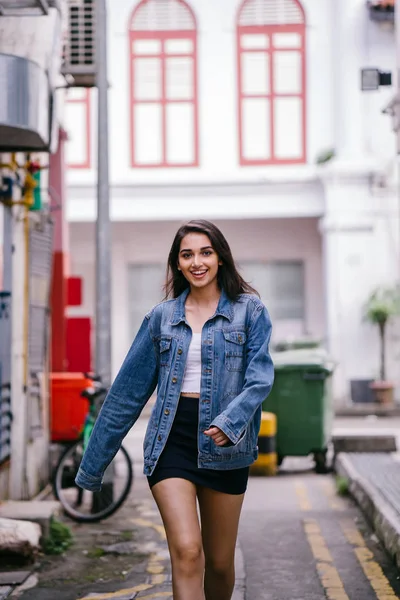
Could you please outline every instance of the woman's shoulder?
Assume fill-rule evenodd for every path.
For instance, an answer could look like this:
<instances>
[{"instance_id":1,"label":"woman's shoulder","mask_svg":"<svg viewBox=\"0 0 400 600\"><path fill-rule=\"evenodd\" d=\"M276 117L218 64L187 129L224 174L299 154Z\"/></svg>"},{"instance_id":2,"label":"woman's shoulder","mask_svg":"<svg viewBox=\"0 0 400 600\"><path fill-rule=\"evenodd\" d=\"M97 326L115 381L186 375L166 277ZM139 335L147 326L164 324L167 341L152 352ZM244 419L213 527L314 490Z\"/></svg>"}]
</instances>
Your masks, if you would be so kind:
<instances>
[{"instance_id":1,"label":"woman's shoulder","mask_svg":"<svg viewBox=\"0 0 400 600\"><path fill-rule=\"evenodd\" d=\"M259 316L263 313L269 321L270 319L268 309L258 295L253 293L243 293L238 297L237 301L243 308L245 312L247 321L250 325L257 321Z\"/></svg>"},{"instance_id":2,"label":"woman's shoulder","mask_svg":"<svg viewBox=\"0 0 400 600\"><path fill-rule=\"evenodd\" d=\"M265 307L265 306L260 298L257 294L251 293L243 293L238 296L238 297L236 301L239 303L247 305L249 308L258 309Z\"/></svg>"},{"instance_id":3,"label":"woman's shoulder","mask_svg":"<svg viewBox=\"0 0 400 600\"><path fill-rule=\"evenodd\" d=\"M172 299L164 300L154 306L149 310L145 316L149 320L155 317L164 315L167 312L173 311L176 301L175 297Z\"/></svg>"}]
</instances>

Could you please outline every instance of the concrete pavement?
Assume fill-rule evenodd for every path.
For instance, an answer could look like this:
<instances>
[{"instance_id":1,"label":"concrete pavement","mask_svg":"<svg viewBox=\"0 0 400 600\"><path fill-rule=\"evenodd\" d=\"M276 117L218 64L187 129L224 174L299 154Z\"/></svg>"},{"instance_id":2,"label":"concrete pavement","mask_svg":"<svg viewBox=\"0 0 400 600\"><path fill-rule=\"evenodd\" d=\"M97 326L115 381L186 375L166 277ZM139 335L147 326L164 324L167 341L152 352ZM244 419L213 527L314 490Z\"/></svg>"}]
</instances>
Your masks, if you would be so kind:
<instances>
[{"instance_id":1,"label":"concrete pavement","mask_svg":"<svg viewBox=\"0 0 400 600\"><path fill-rule=\"evenodd\" d=\"M284 464L285 472L273 479L251 479L244 506L239 536L245 560L247 600L320 600L327 598L334 600L388 600L400 597L399 571L395 568L367 524L358 508L351 499L337 496L333 477L313 474L307 470L307 460L288 461Z\"/></svg>"},{"instance_id":2,"label":"concrete pavement","mask_svg":"<svg viewBox=\"0 0 400 600\"><path fill-rule=\"evenodd\" d=\"M165 533L159 514L149 490L146 478L142 474L142 461L141 446L147 420L141 419L125 440L125 444L134 462L135 480L130 496L118 512L105 521L91 525L74 523L66 518L62 518L70 526L75 539L74 545L61 557L40 557L37 568L23 585L14 589L10 597L25 600L107 600L111 599L126 600L152 600L158 598L172 599L171 570L168 550ZM233 600L244 600L245 586L244 560L238 543L235 562L236 572L236 582Z\"/></svg>"},{"instance_id":3,"label":"concrete pavement","mask_svg":"<svg viewBox=\"0 0 400 600\"><path fill-rule=\"evenodd\" d=\"M373 534L354 501L337 497L333 477L313 474L311 459L285 459L282 473L274 478L251 478L243 509L237 552L237 582L234 600L318 600L328 598L335 600L385 600L400 598L399 573ZM13 596L26 600L87 600L172 598L170 568L165 536L158 513L141 472L142 467L141 446L146 424L143 417L126 438L126 445L134 461L136 480L130 497L118 513L103 523L88 526L70 523L76 539L75 546L62 557L42 557L39 567L25 584L35 586L28 589L15 589ZM335 431L365 431L365 418L358 423L349 418L336 424ZM127 554L115 554L102 551L105 546L128 543ZM370 422L374 429L399 430L396 423Z\"/></svg>"}]
</instances>

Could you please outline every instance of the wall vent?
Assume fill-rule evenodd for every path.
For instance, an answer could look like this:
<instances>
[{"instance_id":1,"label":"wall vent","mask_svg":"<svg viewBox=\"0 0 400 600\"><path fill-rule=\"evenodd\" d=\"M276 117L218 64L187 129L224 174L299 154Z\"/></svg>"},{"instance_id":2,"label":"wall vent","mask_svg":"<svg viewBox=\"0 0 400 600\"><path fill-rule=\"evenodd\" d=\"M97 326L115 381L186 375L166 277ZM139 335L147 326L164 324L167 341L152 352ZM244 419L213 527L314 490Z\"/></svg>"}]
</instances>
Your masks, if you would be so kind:
<instances>
[{"instance_id":1,"label":"wall vent","mask_svg":"<svg viewBox=\"0 0 400 600\"><path fill-rule=\"evenodd\" d=\"M64 45L62 73L72 77L73 81L72 85L76 87L92 87L96 85L96 0L67 0L67 24L66 37L64 41Z\"/></svg>"}]
</instances>

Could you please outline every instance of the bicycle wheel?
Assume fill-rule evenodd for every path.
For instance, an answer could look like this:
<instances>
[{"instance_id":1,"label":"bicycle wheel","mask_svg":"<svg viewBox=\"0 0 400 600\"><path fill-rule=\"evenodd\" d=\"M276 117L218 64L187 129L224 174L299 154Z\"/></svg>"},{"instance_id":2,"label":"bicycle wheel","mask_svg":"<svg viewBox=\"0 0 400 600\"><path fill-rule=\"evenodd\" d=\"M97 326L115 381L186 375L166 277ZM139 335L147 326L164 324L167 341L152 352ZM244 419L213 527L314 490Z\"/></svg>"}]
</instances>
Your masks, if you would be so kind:
<instances>
[{"instance_id":1,"label":"bicycle wheel","mask_svg":"<svg viewBox=\"0 0 400 600\"><path fill-rule=\"evenodd\" d=\"M133 470L131 460L123 445L105 472L101 492L91 492L82 489L75 484L75 479L83 454L83 442L79 440L67 449L61 457L55 471L53 482L53 489L55 497L59 500L66 514L72 519L79 522L95 522L106 518L113 514L123 503L130 491L133 480Z\"/></svg>"}]
</instances>

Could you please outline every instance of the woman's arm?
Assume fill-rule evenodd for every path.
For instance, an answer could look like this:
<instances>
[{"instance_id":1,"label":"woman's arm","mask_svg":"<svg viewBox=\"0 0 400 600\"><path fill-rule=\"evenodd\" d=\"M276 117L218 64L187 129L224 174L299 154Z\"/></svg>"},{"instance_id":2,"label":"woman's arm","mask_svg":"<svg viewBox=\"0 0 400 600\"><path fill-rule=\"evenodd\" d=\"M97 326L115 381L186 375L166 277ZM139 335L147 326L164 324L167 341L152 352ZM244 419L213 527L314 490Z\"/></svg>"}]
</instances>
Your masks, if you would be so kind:
<instances>
[{"instance_id":1,"label":"woman's arm","mask_svg":"<svg viewBox=\"0 0 400 600\"><path fill-rule=\"evenodd\" d=\"M138 418L144 406L154 391L157 384L158 374L158 360L149 327L149 315L146 316L114 382L109 391L98 416L76 478L76 482L79 486L92 491L100 491L102 478L105 470L116 454L119 449L123 439Z\"/></svg>"},{"instance_id":2,"label":"woman's arm","mask_svg":"<svg viewBox=\"0 0 400 600\"><path fill-rule=\"evenodd\" d=\"M245 432L246 428L257 409L269 394L274 380L274 369L269 350L269 345L272 328L270 318L265 307L260 303L254 311L248 333L247 348L248 359L243 388L241 392L228 406L224 411L213 420L210 427L218 427L230 439L233 444L237 444Z\"/></svg>"}]
</instances>

